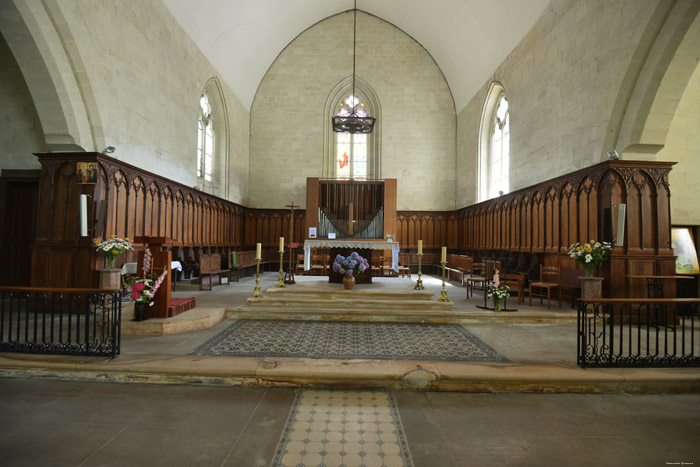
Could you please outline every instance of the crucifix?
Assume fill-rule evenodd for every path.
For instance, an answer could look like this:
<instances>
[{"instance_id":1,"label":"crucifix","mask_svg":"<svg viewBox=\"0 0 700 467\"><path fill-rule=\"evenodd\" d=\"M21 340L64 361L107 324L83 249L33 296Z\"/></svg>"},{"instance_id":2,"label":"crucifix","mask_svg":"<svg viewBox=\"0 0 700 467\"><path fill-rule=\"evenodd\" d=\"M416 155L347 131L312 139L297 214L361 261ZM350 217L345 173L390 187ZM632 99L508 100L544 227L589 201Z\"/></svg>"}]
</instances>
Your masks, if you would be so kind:
<instances>
[{"instance_id":1,"label":"crucifix","mask_svg":"<svg viewBox=\"0 0 700 467\"><path fill-rule=\"evenodd\" d=\"M290 221L289 226L289 266L284 282L286 284L295 284L293 265L293 258L295 255L295 245L293 241L294 223L294 209L300 207L299 205L295 205L293 201L290 205L284 206L291 209Z\"/></svg>"}]
</instances>

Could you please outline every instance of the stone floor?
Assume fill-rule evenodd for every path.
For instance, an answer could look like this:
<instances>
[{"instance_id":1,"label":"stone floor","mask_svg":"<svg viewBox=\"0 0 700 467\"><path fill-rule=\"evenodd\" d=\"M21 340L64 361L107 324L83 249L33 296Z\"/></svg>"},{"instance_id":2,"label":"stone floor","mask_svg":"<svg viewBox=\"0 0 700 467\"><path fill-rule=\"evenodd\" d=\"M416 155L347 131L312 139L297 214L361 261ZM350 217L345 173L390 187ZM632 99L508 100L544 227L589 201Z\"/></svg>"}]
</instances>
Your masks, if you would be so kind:
<instances>
[{"instance_id":1,"label":"stone floor","mask_svg":"<svg viewBox=\"0 0 700 467\"><path fill-rule=\"evenodd\" d=\"M464 288L452 282L446 287L454 309L482 316L462 326L510 361L505 364L433 361L350 360L250 357L213 357L190 355L194 350L237 322L228 318L210 329L157 337L123 336L118 359L0 353L0 465L17 466L142 466L230 466L319 465L319 456L326 467L344 465L480 466L484 465L547 466L667 465L674 463L700 463L700 448L696 440L700 422L700 371L696 369L582 370L576 366L575 313L566 302L561 309L521 305L513 315L517 324L494 320L475 306L483 303L483 295L467 300ZM306 408L312 422L287 423L292 410L319 390L325 392L324 401L372 389L386 395L396 409L395 426L379 426L365 408L344 408L341 418L326 401L318 414ZM177 289L175 297L196 296L198 307L243 307L255 284L248 278L204 292ZM425 287L439 295L441 280L424 275ZM275 284L278 275L268 272L261 277L261 289ZM527 317L532 315L565 318L533 324ZM407 391L400 388L466 392Z\"/></svg>"},{"instance_id":2,"label":"stone floor","mask_svg":"<svg viewBox=\"0 0 700 467\"><path fill-rule=\"evenodd\" d=\"M129 384L13 378L0 378L0 440L1 466L152 466L261 466L298 464L274 463L276 454L287 451L280 445L296 396L307 396L315 390L274 388L237 388L222 386ZM345 443L346 466L360 465L350 451L364 452L364 465L408 465L434 467L506 465L512 466L656 466L700 463L698 394L656 395L600 394L485 394L385 391L394 400L407 445L408 461L398 462L395 455L373 456L369 453L394 453L396 448L381 449L368 433L372 430L391 431L368 420L361 434L362 424L343 419L342 438L330 430L321 433L318 440L370 440L369 444ZM325 467L336 466L338 445L327 443ZM291 451L305 452L308 460L317 461L312 440L302 446L290 447Z\"/></svg>"}]
</instances>

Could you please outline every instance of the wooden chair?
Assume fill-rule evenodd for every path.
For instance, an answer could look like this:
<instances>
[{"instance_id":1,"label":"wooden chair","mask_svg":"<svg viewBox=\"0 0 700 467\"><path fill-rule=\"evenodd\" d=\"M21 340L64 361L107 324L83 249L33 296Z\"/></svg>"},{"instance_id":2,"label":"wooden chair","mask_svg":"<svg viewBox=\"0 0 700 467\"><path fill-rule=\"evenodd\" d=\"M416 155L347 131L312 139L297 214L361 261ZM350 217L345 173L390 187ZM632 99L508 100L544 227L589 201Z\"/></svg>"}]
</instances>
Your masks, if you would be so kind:
<instances>
[{"instance_id":1,"label":"wooden chair","mask_svg":"<svg viewBox=\"0 0 700 467\"><path fill-rule=\"evenodd\" d=\"M551 309L551 294L553 289L557 289L559 296L559 306L561 309L561 270L556 266L546 266L540 265L540 281L530 283L529 301L529 305L532 306L532 296L540 297L540 304L542 304L542 299L546 296L548 300L548 309Z\"/></svg>"},{"instance_id":2,"label":"wooden chair","mask_svg":"<svg viewBox=\"0 0 700 467\"><path fill-rule=\"evenodd\" d=\"M403 254L405 255L400 255L399 260L399 275L404 278L407 274L409 279L411 278L411 271L409 266L409 255Z\"/></svg>"},{"instance_id":3,"label":"wooden chair","mask_svg":"<svg viewBox=\"0 0 700 467\"><path fill-rule=\"evenodd\" d=\"M309 272L312 275L316 275L321 276L325 274L326 268L325 259L325 255L313 254L311 257L311 264Z\"/></svg>"},{"instance_id":4,"label":"wooden chair","mask_svg":"<svg viewBox=\"0 0 700 467\"><path fill-rule=\"evenodd\" d=\"M466 295L468 299L473 295L473 291L475 287L475 285L480 284L479 290L485 289L486 277L480 274L484 269L484 265L483 261L479 262L474 262L470 271L469 276L466 280Z\"/></svg>"},{"instance_id":5,"label":"wooden chair","mask_svg":"<svg viewBox=\"0 0 700 467\"><path fill-rule=\"evenodd\" d=\"M371 273L373 277L376 276L382 276L383 274L383 259L382 255L375 255L373 254L372 256Z\"/></svg>"},{"instance_id":6,"label":"wooden chair","mask_svg":"<svg viewBox=\"0 0 700 467\"><path fill-rule=\"evenodd\" d=\"M525 281L526 275L523 273L505 273L500 275L501 280L502 284L507 286L512 289L517 289L518 297L518 305L522 304L524 301L524 297Z\"/></svg>"},{"instance_id":7,"label":"wooden chair","mask_svg":"<svg viewBox=\"0 0 700 467\"><path fill-rule=\"evenodd\" d=\"M297 254L295 269L295 274L300 275L307 273L304 269L304 254L302 253Z\"/></svg>"}]
</instances>

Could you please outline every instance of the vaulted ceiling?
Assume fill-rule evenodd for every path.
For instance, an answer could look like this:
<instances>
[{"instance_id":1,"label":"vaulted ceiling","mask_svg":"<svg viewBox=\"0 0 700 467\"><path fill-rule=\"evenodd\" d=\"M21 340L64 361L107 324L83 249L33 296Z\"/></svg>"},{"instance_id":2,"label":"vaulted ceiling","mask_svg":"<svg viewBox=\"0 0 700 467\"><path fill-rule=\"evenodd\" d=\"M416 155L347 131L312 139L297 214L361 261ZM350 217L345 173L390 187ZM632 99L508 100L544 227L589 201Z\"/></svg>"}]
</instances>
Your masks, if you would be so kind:
<instances>
[{"instance_id":1,"label":"vaulted ceiling","mask_svg":"<svg viewBox=\"0 0 700 467\"><path fill-rule=\"evenodd\" d=\"M357 0L357 8L393 24L415 39L430 53L444 74L453 94L457 111L461 110L532 27L548 5L550 0ZM353 0L162 0L166 6L249 110L259 84L278 54L296 37L309 27L328 17L353 8Z\"/></svg>"}]
</instances>

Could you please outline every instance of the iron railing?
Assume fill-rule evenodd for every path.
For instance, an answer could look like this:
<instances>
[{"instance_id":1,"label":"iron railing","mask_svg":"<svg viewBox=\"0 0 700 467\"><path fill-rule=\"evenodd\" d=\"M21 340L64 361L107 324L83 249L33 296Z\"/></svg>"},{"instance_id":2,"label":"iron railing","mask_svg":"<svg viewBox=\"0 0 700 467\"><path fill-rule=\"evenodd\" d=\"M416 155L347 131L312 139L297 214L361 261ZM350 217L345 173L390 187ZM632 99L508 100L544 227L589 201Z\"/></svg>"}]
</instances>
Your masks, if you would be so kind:
<instances>
[{"instance_id":1,"label":"iron railing","mask_svg":"<svg viewBox=\"0 0 700 467\"><path fill-rule=\"evenodd\" d=\"M94 289L60 289L13 287L0 287L0 351L11 352L104 356L114 357L120 353L121 327L121 299L118 291Z\"/></svg>"},{"instance_id":2,"label":"iron railing","mask_svg":"<svg viewBox=\"0 0 700 467\"><path fill-rule=\"evenodd\" d=\"M580 301L578 307L577 364L584 368L589 367L679 367L700 366L700 317L697 312L700 299L585 299Z\"/></svg>"}]
</instances>

